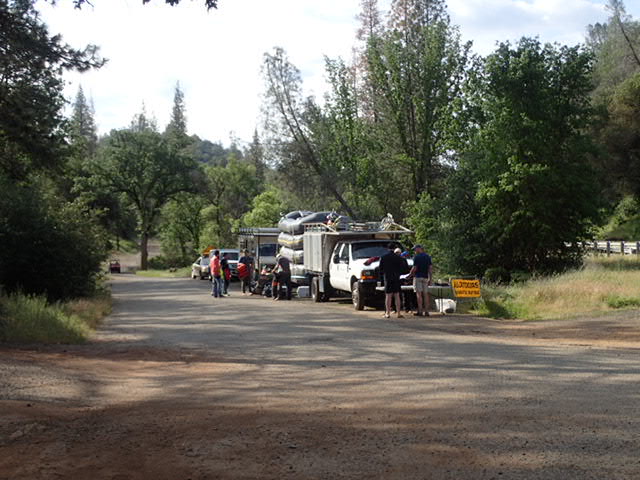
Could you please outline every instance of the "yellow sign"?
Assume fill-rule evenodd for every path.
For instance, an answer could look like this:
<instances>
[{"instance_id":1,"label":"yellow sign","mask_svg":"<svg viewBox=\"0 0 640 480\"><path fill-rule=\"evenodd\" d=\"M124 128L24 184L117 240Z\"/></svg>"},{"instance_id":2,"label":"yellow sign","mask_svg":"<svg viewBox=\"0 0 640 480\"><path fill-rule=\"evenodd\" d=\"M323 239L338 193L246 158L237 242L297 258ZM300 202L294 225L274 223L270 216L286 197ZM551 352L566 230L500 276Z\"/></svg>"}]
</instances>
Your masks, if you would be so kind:
<instances>
[{"instance_id":1,"label":"yellow sign","mask_svg":"<svg viewBox=\"0 0 640 480\"><path fill-rule=\"evenodd\" d=\"M210 245L205 249L202 251L203 255L209 255L211 251L216 249L216 247Z\"/></svg>"},{"instance_id":2,"label":"yellow sign","mask_svg":"<svg viewBox=\"0 0 640 480\"><path fill-rule=\"evenodd\" d=\"M461 298L475 298L480 297L480 280L453 279L452 284L455 296Z\"/></svg>"}]
</instances>

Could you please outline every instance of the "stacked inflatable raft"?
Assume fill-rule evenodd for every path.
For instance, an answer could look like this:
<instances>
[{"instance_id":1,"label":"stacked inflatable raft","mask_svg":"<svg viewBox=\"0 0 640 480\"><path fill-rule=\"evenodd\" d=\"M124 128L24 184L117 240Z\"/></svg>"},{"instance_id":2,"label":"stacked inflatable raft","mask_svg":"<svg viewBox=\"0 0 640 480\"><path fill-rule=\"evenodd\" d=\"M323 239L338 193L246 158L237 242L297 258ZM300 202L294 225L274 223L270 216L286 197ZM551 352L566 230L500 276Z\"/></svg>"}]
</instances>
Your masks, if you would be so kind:
<instances>
[{"instance_id":1,"label":"stacked inflatable raft","mask_svg":"<svg viewBox=\"0 0 640 480\"><path fill-rule=\"evenodd\" d=\"M295 279L300 279L305 276L303 242L305 224L326 223L331 212L293 211L282 217L278 225L280 232L278 239L280 247L279 254L289 259L291 263L292 277Z\"/></svg>"}]
</instances>

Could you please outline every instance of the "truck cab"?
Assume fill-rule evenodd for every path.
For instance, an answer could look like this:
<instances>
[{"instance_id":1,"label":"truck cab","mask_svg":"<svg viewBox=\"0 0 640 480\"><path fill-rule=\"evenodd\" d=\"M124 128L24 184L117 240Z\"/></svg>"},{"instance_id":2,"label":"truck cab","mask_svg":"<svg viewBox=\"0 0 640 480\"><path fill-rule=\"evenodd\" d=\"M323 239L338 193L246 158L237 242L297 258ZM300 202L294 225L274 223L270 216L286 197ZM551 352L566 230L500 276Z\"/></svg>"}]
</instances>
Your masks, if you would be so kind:
<instances>
[{"instance_id":1,"label":"truck cab","mask_svg":"<svg viewBox=\"0 0 640 480\"><path fill-rule=\"evenodd\" d=\"M335 247L329 269L329 279L331 287L338 291L351 293L355 308L363 307L366 300L376 295L376 288L379 278L379 258L389 253L389 244L402 249L402 245L397 241L373 239L371 240L350 240L338 242Z\"/></svg>"}]
</instances>

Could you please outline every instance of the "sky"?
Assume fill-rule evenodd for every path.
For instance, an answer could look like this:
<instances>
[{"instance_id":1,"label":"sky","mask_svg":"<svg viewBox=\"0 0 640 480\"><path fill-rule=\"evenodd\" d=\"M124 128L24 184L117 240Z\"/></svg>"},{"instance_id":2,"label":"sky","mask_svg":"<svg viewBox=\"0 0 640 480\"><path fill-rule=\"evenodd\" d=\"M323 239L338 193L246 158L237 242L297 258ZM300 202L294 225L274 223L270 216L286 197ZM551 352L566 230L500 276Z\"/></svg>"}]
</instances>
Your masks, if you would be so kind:
<instances>
[{"instance_id":1,"label":"sky","mask_svg":"<svg viewBox=\"0 0 640 480\"><path fill-rule=\"evenodd\" d=\"M301 71L305 93L321 98L325 90L324 57L351 59L358 23L355 17L360 12L360 0L220 0L218 9L207 12L203 0L183 0L179 6L170 7L161 0L153 0L143 7L142 0L91 0L92 6L74 9L71 0L58 0L56 7L40 0L37 6L51 34L62 34L64 41L77 49L89 43L97 45L108 62L103 68L82 74L66 73L65 96L72 101L80 85L95 105L95 117L100 134L128 126L134 115L143 109L155 117L161 131L169 120L175 87L178 81L185 96L188 131L202 138L227 145L234 139L241 147L252 140L254 130L262 130L261 110L264 82L260 72L264 54L277 46L284 48L290 60ZM452 23L459 26L463 41L472 40L474 52L484 55L492 52L499 41L514 41L524 36L538 37L541 41L574 45L584 40L587 25L607 20L606 0L448 0L448 7ZM640 0L626 0L627 12L635 18L640 18ZM379 0L381 10L388 9L391 0Z\"/></svg>"}]
</instances>

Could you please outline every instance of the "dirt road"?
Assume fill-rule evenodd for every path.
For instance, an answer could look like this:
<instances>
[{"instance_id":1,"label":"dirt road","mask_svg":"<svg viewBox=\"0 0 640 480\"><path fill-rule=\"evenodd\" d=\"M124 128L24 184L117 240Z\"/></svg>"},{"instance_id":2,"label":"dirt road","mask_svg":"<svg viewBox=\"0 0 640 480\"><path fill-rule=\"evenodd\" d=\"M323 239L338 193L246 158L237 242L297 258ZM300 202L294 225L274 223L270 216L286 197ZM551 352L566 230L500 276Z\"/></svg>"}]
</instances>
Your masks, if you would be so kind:
<instances>
[{"instance_id":1,"label":"dirt road","mask_svg":"<svg viewBox=\"0 0 640 480\"><path fill-rule=\"evenodd\" d=\"M360 479L640 479L640 328L636 312L604 318L544 323L498 322L461 316L385 320L378 311L353 312L347 302L315 304L307 300L280 302L238 295L216 300L208 294L208 282L185 279L147 279L125 274L114 278L115 311L90 344L78 347L0 348L0 479Z\"/></svg>"}]
</instances>

